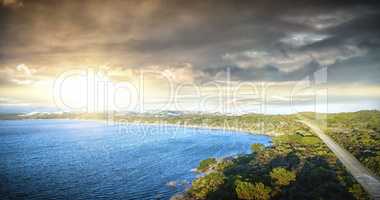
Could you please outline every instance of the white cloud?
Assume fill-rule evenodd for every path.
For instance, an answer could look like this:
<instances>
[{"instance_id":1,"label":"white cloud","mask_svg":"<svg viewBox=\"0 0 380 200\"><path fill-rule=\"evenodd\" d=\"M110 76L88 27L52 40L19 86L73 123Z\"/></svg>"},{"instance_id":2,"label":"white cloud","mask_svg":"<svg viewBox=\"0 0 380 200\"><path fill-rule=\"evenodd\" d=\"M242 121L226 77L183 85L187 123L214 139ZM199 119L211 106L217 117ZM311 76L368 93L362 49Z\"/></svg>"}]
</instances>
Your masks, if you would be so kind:
<instances>
[{"instance_id":1,"label":"white cloud","mask_svg":"<svg viewBox=\"0 0 380 200\"><path fill-rule=\"evenodd\" d=\"M11 81L19 85L28 85L34 82L31 81L33 80L24 80L16 79L12 79Z\"/></svg>"},{"instance_id":2,"label":"white cloud","mask_svg":"<svg viewBox=\"0 0 380 200\"><path fill-rule=\"evenodd\" d=\"M21 71L22 72L27 76L32 76L32 73L36 71L34 70L32 70L28 68L25 64L21 64L16 67L17 71Z\"/></svg>"},{"instance_id":3,"label":"white cloud","mask_svg":"<svg viewBox=\"0 0 380 200\"><path fill-rule=\"evenodd\" d=\"M324 14L315 15L299 16L288 16L283 18L287 21L289 21L295 23L308 25L318 30L322 30L327 28L334 27L347 22L355 18L355 16L352 12L348 12L338 11L334 13Z\"/></svg>"},{"instance_id":4,"label":"white cloud","mask_svg":"<svg viewBox=\"0 0 380 200\"><path fill-rule=\"evenodd\" d=\"M348 59L365 55L368 52L365 50L353 45L343 45L345 46L331 48L322 50L305 50L299 51L295 50L283 51L267 51L249 50L235 53L225 54L223 57L225 60L242 68L262 68L268 65L272 65L278 68L280 71L289 72L299 69L303 67L314 60L318 62L323 65L329 65L333 64L337 61L347 60Z\"/></svg>"},{"instance_id":5,"label":"white cloud","mask_svg":"<svg viewBox=\"0 0 380 200\"><path fill-rule=\"evenodd\" d=\"M5 85L13 84L20 85L27 85L35 83L38 81L42 80L42 76L35 75L38 71L32 68L31 68L24 64L20 64L15 67L5 67L0 69L0 77L4 78L0 81Z\"/></svg>"},{"instance_id":6,"label":"white cloud","mask_svg":"<svg viewBox=\"0 0 380 200\"><path fill-rule=\"evenodd\" d=\"M295 33L287 36L280 40L281 43L287 44L294 47L299 47L311 44L316 42L321 41L328 38L330 36L326 35L311 33Z\"/></svg>"}]
</instances>

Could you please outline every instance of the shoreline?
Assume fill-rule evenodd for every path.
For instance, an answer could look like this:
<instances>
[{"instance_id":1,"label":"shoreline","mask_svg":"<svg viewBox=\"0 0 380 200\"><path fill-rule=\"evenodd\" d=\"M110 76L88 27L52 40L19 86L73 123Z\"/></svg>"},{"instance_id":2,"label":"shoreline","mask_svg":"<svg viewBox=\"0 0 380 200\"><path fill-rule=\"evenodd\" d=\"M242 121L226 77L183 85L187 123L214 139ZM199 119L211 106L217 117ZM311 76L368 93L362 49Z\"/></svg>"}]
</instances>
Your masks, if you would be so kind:
<instances>
[{"instance_id":1,"label":"shoreline","mask_svg":"<svg viewBox=\"0 0 380 200\"><path fill-rule=\"evenodd\" d=\"M60 121L64 124L68 124L78 122L89 122L90 127L92 127L91 124L96 124L95 125L100 127L105 126L119 126L117 125L124 126L122 125L128 126L133 125L140 126L161 126L157 128L172 127L177 127L181 129L184 128L200 129L209 130L218 130L229 131L230 129L219 127L215 127L211 128L202 126L180 124L160 123L138 123L123 121L112 120L92 119L86 119L64 118L56 118L46 119L37 118L33 119L6 120L3 121L18 121L22 124L24 120L32 122L34 121L38 122L39 121L48 123L50 121L51 124L56 124ZM168 196L168 199L172 199L175 196L181 194L185 194L190 186L191 187L192 182L198 178L197 174L199 174L193 170L196 168L192 168L191 170L185 173L191 174L195 174L195 176L187 181L190 181L186 185L182 191L181 186L184 183L179 182L175 179L168 182L161 187L175 187L178 192ZM244 132L236 130L233 130L236 137L246 137L240 134L245 134L252 137L258 136L264 134L259 134L248 132ZM236 157L246 153L242 152L244 153L240 154L224 155L219 157L214 157L219 160L232 158L236 158ZM271 142L269 142L264 145L271 145ZM271 137L264 135L267 137L271 140ZM198 165L202 160L202 159L198 161Z\"/></svg>"},{"instance_id":2,"label":"shoreline","mask_svg":"<svg viewBox=\"0 0 380 200\"><path fill-rule=\"evenodd\" d=\"M194 125L177 124L169 123L147 123L141 122L143 123L135 122L126 122L121 124L132 125L137 125L156 126L173 127L184 128L199 129L203 129L221 131L232 131L234 132L252 135L260 135L264 136L273 137L280 135L281 134L271 134L263 133L252 131L242 129L234 128L217 127L213 127Z\"/></svg>"},{"instance_id":3,"label":"shoreline","mask_svg":"<svg viewBox=\"0 0 380 200\"><path fill-rule=\"evenodd\" d=\"M174 127L183 128L200 129L204 129L220 131L231 131L245 134L256 135L260 135L264 136L273 137L279 136L285 134L275 133L273 132L269 133L265 133L258 131L254 131L250 130L231 127L228 128L224 127L216 127L197 125L180 124L176 123L165 123L167 122L160 123L138 122L132 122L120 120L120 121L115 120L101 119L92 119L70 118L26 118L24 119L0 119L5 121L9 120L13 121L14 120L67 120L86 121L90 121L108 124L109 122L110 124L108 125L138 125L153 126Z\"/></svg>"}]
</instances>

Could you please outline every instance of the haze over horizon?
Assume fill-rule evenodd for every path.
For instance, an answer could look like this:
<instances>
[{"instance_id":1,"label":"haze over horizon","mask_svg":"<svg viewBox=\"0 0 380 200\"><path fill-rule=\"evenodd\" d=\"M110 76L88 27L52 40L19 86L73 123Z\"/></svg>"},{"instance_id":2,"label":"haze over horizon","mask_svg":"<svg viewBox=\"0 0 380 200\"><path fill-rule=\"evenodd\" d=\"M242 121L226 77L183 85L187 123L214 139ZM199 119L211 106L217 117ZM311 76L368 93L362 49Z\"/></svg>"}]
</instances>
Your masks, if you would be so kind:
<instances>
[{"instance_id":1,"label":"haze over horizon","mask_svg":"<svg viewBox=\"0 0 380 200\"><path fill-rule=\"evenodd\" d=\"M367 109L380 109L380 4L376 1L271 1L137 1L15 0L0 0L0 112L72 110L100 111L104 110L135 111L158 110L179 110L236 113L258 112L263 113L290 113L302 111L333 112L343 112Z\"/></svg>"}]
</instances>

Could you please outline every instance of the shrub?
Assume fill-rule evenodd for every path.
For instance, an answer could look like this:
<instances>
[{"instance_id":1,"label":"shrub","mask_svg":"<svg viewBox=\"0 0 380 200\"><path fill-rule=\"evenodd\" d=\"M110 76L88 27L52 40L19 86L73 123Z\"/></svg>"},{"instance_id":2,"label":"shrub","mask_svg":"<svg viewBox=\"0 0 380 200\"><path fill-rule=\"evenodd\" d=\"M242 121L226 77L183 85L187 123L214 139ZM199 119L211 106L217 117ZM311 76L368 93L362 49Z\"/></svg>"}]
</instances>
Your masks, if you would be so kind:
<instances>
[{"instance_id":1,"label":"shrub","mask_svg":"<svg viewBox=\"0 0 380 200\"><path fill-rule=\"evenodd\" d=\"M349 187L349 192L352 193L355 198L355 199L360 200L364 200L368 199L366 194L365 192L359 184L354 184L350 189Z\"/></svg>"},{"instance_id":2,"label":"shrub","mask_svg":"<svg viewBox=\"0 0 380 200\"><path fill-rule=\"evenodd\" d=\"M263 183L257 183L253 184L248 182L239 181L237 184L236 189L235 188L238 197L239 199L250 200L266 200L270 199L270 195L268 194L272 191L271 190L268 186L267 188Z\"/></svg>"},{"instance_id":3,"label":"shrub","mask_svg":"<svg viewBox=\"0 0 380 200\"><path fill-rule=\"evenodd\" d=\"M285 186L289 185L292 181L295 181L296 176L294 172L289 171L284 168L280 167L276 167L278 168L274 168L270 173L270 176L275 183L276 185L281 186Z\"/></svg>"},{"instance_id":4,"label":"shrub","mask_svg":"<svg viewBox=\"0 0 380 200\"><path fill-rule=\"evenodd\" d=\"M207 171L210 167L212 165L216 164L217 162L215 158L207 158L209 159L202 160L197 168L197 171L202 172L203 172Z\"/></svg>"},{"instance_id":5,"label":"shrub","mask_svg":"<svg viewBox=\"0 0 380 200\"><path fill-rule=\"evenodd\" d=\"M254 143L256 144L252 144L251 147L252 152L258 153L265 149L265 146L264 145L259 143Z\"/></svg>"},{"instance_id":6,"label":"shrub","mask_svg":"<svg viewBox=\"0 0 380 200\"><path fill-rule=\"evenodd\" d=\"M214 172L195 180L192 184L192 189L190 190L190 194L195 197L199 199L205 199L211 194L217 191L220 186L224 184L225 179L224 175Z\"/></svg>"}]
</instances>

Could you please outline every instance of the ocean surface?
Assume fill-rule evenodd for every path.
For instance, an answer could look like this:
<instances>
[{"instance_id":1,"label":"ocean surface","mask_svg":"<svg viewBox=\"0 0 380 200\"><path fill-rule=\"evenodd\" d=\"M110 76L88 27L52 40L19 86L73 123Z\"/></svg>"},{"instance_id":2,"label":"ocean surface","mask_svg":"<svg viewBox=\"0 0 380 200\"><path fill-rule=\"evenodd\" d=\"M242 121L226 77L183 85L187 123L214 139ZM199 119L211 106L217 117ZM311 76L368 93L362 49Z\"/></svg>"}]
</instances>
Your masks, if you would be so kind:
<instances>
[{"instance_id":1,"label":"ocean surface","mask_svg":"<svg viewBox=\"0 0 380 200\"><path fill-rule=\"evenodd\" d=\"M168 199L174 194L185 190L197 175L193 170L197 167L201 160L211 157L223 157L250 152L250 144L257 143L269 145L271 141L270 137L259 135L253 135L231 131L151 125L110 125L102 122L65 120L16 120L14 121L0 121L0 199L28 199L32 200L41 199L121 199L126 200L139 199Z\"/></svg>"}]
</instances>

